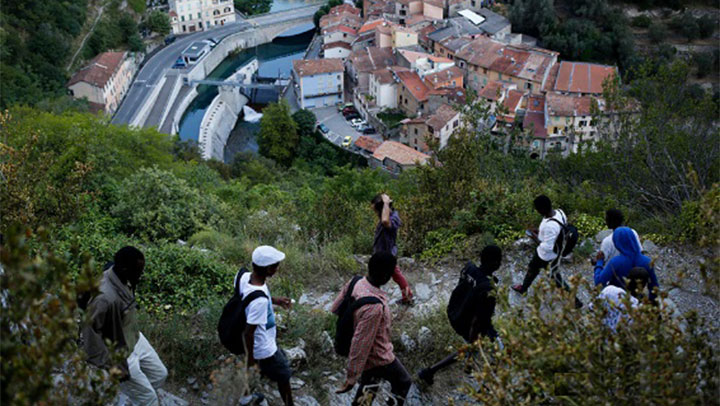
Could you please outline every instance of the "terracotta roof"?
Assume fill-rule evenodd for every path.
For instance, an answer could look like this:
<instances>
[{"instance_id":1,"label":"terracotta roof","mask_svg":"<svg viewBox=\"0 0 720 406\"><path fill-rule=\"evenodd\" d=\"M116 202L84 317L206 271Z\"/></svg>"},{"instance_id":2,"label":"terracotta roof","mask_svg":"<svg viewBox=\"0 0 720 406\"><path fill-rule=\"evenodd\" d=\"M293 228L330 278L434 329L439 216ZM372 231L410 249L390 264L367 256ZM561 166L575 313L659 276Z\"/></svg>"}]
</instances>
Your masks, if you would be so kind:
<instances>
[{"instance_id":1,"label":"terracotta roof","mask_svg":"<svg viewBox=\"0 0 720 406\"><path fill-rule=\"evenodd\" d=\"M513 115L518 108L523 97L524 93L520 91L512 89L514 90L509 90L507 96L503 102L503 105L507 108L510 115Z\"/></svg>"},{"instance_id":2,"label":"terracotta roof","mask_svg":"<svg viewBox=\"0 0 720 406\"><path fill-rule=\"evenodd\" d=\"M458 115L458 112L448 105L443 103L426 121L427 125L433 128L434 130L439 131L449 122Z\"/></svg>"},{"instance_id":3,"label":"terracotta roof","mask_svg":"<svg viewBox=\"0 0 720 406\"><path fill-rule=\"evenodd\" d=\"M431 24L426 27L424 27L418 31L419 37L423 42L427 42L428 40L427 36L431 33L435 31L436 31L436 27Z\"/></svg>"},{"instance_id":4,"label":"terracotta roof","mask_svg":"<svg viewBox=\"0 0 720 406\"><path fill-rule=\"evenodd\" d=\"M561 92L586 93L602 94L603 90L602 85L604 80L617 73L617 67L581 62L569 62L565 61L560 64L559 71L555 84L554 89Z\"/></svg>"},{"instance_id":5,"label":"terracotta roof","mask_svg":"<svg viewBox=\"0 0 720 406\"><path fill-rule=\"evenodd\" d=\"M417 73L410 71L406 71L402 72L398 72L396 73L402 84L404 85L417 101L423 101L427 100L429 89L422 80Z\"/></svg>"},{"instance_id":6,"label":"terracotta roof","mask_svg":"<svg viewBox=\"0 0 720 406\"><path fill-rule=\"evenodd\" d=\"M546 93L552 91L555 85L556 80L559 72L560 64L554 63L550 69L545 83L542 90Z\"/></svg>"},{"instance_id":7,"label":"terracotta roof","mask_svg":"<svg viewBox=\"0 0 720 406\"><path fill-rule=\"evenodd\" d=\"M417 32L411 28L399 25L393 25L392 27L394 32L399 32L417 35Z\"/></svg>"},{"instance_id":8,"label":"terracotta roof","mask_svg":"<svg viewBox=\"0 0 720 406\"><path fill-rule=\"evenodd\" d=\"M370 72L391 66L395 64L395 58L391 48L368 47L359 50L353 51L349 57L352 65L357 72Z\"/></svg>"},{"instance_id":9,"label":"terracotta roof","mask_svg":"<svg viewBox=\"0 0 720 406\"><path fill-rule=\"evenodd\" d=\"M542 81L553 60L559 53L549 50L521 45L510 45L499 42L486 37L479 37L463 47L456 53L456 57L464 60L473 65L482 67L499 73L534 81Z\"/></svg>"},{"instance_id":10,"label":"terracotta roof","mask_svg":"<svg viewBox=\"0 0 720 406\"><path fill-rule=\"evenodd\" d=\"M375 78L375 80L382 84L394 83L394 78L393 74L390 70L386 68L384 69L377 70L372 72L372 74Z\"/></svg>"},{"instance_id":11,"label":"terracotta roof","mask_svg":"<svg viewBox=\"0 0 720 406\"><path fill-rule=\"evenodd\" d=\"M170 17L176 17L178 16L176 12L173 10L172 10L168 13Z\"/></svg>"},{"instance_id":12,"label":"terracotta roof","mask_svg":"<svg viewBox=\"0 0 720 406\"><path fill-rule=\"evenodd\" d=\"M551 93L547 93L545 102L548 115L553 116L567 117L574 116L590 116L593 97L590 96L582 96L566 95Z\"/></svg>"},{"instance_id":13,"label":"terracotta roof","mask_svg":"<svg viewBox=\"0 0 720 406\"><path fill-rule=\"evenodd\" d=\"M381 144L381 141L376 140L370 137L364 135L359 137L354 144L358 147L371 153L374 153Z\"/></svg>"},{"instance_id":14,"label":"terracotta roof","mask_svg":"<svg viewBox=\"0 0 720 406\"><path fill-rule=\"evenodd\" d=\"M71 86L79 82L85 82L97 87L103 88L115 72L117 71L125 57L125 52L104 52L92 59L89 65L81 69L74 74L66 86Z\"/></svg>"},{"instance_id":15,"label":"terracotta roof","mask_svg":"<svg viewBox=\"0 0 720 406\"><path fill-rule=\"evenodd\" d=\"M377 148L373 154L373 157L381 161L388 158L396 162L401 165L406 165L423 164L431 157L395 141L385 141Z\"/></svg>"},{"instance_id":16,"label":"terracotta roof","mask_svg":"<svg viewBox=\"0 0 720 406\"><path fill-rule=\"evenodd\" d=\"M348 50L352 50L352 49L351 45L346 42L342 41L336 41L326 44L324 44L322 48L325 50L340 47Z\"/></svg>"},{"instance_id":17,"label":"terracotta roof","mask_svg":"<svg viewBox=\"0 0 720 406\"><path fill-rule=\"evenodd\" d=\"M383 34L390 35L392 34L394 23L390 22L388 22L380 25L376 27L376 32L379 32Z\"/></svg>"},{"instance_id":18,"label":"terracotta roof","mask_svg":"<svg viewBox=\"0 0 720 406\"><path fill-rule=\"evenodd\" d=\"M429 17L422 14L411 15L408 19L405 20L405 25L408 27L414 26L421 23L426 21L430 22L436 20L430 17Z\"/></svg>"},{"instance_id":19,"label":"terracotta roof","mask_svg":"<svg viewBox=\"0 0 720 406\"><path fill-rule=\"evenodd\" d=\"M386 20L381 18L381 19L374 20L369 22L367 22L361 26L358 32L358 34L363 34L363 33L375 30L377 26L387 22Z\"/></svg>"},{"instance_id":20,"label":"terracotta roof","mask_svg":"<svg viewBox=\"0 0 720 406\"><path fill-rule=\"evenodd\" d=\"M543 113L544 115L545 105L545 97L543 96L530 94L528 97L526 111L530 112Z\"/></svg>"},{"instance_id":21,"label":"terracotta roof","mask_svg":"<svg viewBox=\"0 0 720 406\"><path fill-rule=\"evenodd\" d=\"M339 72L344 72L344 67L342 59L336 58L329 58L327 59L299 60L293 60L293 69L300 77L324 73Z\"/></svg>"},{"instance_id":22,"label":"terracotta roof","mask_svg":"<svg viewBox=\"0 0 720 406\"><path fill-rule=\"evenodd\" d=\"M336 32L339 31L344 32L350 34L354 36L357 36L357 30L354 29L346 25L342 24L337 24L339 25L332 26L325 29L323 29L323 35Z\"/></svg>"},{"instance_id":23,"label":"terracotta roof","mask_svg":"<svg viewBox=\"0 0 720 406\"><path fill-rule=\"evenodd\" d=\"M523 122L523 129L528 130L532 127L533 131L532 136L536 138L543 138L543 139L547 137L547 131L545 127L545 117L544 113L534 112L527 112L524 117Z\"/></svg>"},{"instance_id":24,"label":"terracotta roof","mask_svg":"<svg viewBox=\"0 0 720 406\"><path fill-rule=\"evenodd\" d=\"M450 101L461 104L465 104L466 100L466 93L463 88L453 87L442 87L444 88L431 89L428 94L430 97L435 95L445 97Z\"/></svg>"},{"instance_id":25,"label":"terracotta roof","mask_svg":"<svg viewBox=\"0 0 720 406\"><path fill-rule=\"evenodd\" d=\"M483 98L494 101L496 101L500 99L503 93L503 84L498 81L490 81L484 88L479 91L478 95Z\"/></svg>"},{"instance_id":26,"label":"terracotta roof","mask_svg":"<svg viewBox=\"0 0 720 406\"><path fill-rule=\"evenodd\" d=\"M341 4L330 9L330 13L333 14L347 13L351 13L359 16L360 14L360 9L346 3Z\"/></svg>"},{"instance_id":27,"label":"terracotta roof","mask_svg":"<svg viewBox=\"0 0 720 406\"><path fill-rule=\"evenodd\" d=\"M433 85L439 82L441 83L464 77L463 76L463 72L459 67L453 66L447 69L429 74L424 77L425 83L432 87L436 87Z\"/></svg>"},{"instance_id":28,"label":"terracotta roof","mask_svg":"<svg viewBox=\"0 0 720 406\"><path fill-rule=\"evenodd\" d=\"M402 49L396 49L406 60L412 64L419 59L426 58L435 62L446 63L450 63L454 61L450 59L442 57L435 56L431 54L427 53L413 51Z\"/></svg>"},{"instance_id":29,"label":"terracotta roof","mask_svg":"<svg viewBox=\"0 0 720 406\"><path fill-rule=\"evenodd\" d=\"M357 30L362 25L361 19L357 16L350 14L332 15L328 14L321 18L319 24L321 28L325 29L335 25L342 24Z\"/></svg>"}]
</instances>

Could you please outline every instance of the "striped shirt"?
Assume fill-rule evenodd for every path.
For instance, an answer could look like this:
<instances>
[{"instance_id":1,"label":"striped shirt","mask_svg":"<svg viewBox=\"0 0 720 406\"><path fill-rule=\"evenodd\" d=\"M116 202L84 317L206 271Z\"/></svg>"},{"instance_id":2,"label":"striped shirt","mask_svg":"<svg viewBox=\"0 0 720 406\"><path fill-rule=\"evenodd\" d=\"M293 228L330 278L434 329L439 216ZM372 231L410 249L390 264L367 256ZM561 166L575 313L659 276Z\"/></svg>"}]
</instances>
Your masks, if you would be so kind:
<instances>
[{"instance_id":1,"label":"striped shirt","mask_svg":"<svg viewBox=\"0 0 720 406\"><path fill-rule=\"evenodd\" d=\"M352 384L356 383L363 371L392 363L395 359L393 348L390 337L391 329L391 315L388 304L388 299L385 292L369 283L366 277L357 282L352 293L353 298L358 299L362 297L371 296L379 298L384 304L372 304L366 305L357 310L354 315L354 333L348 358L347 381ZM331 311L335 312L342 302L349 284L348 282L334 301Z\"/></svg>"}]
</instances>

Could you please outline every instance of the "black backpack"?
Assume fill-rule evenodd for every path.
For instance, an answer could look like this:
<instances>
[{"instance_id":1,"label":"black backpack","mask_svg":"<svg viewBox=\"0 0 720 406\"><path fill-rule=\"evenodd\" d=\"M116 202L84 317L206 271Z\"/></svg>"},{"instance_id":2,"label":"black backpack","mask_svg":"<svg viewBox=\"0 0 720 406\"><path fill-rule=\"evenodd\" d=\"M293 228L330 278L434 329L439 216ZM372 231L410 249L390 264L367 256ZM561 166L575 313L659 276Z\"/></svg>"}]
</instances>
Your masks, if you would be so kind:
<instances>
[{"instance_id":1,"label":"black backpack","mask_svg":"<svg viewBox=\"0 0 720 406\"><path fill-rule=\"evenodd\" d=\"M478 296L490 290L490 286L483 286L469 274L470 270L477 267L469 261L461 271L460 277L457 285L452 292L447 307L447 313L450 324L457 333L467 341L470 341L470 328L473 318L477 311L476 305Z\"/></svg>"},{"instance_id":2,"label":"black backpack","mask_svg":"<svg viewBox=\"0 0 720 406\"><path fill-rule=\"evenodd\" d=\"M382 302L379 298L370 296L360 298L356 300L352 297L352 293L356 284L363 276L354 276L348 287L345 295L335 314L339 316L336 322L336 330L334 347L337 354L346 357L349 355L351 344L355 332L354 323L354 312L361 307L368 304L377 304Z\"/></svg>"},{"instance_id":3,"label":"black backpack","mask_svg":"<svg viewBox=\"0 0 720 406\"><path fill-rule=\"evenodd\" d=\"M560 225L561 229L556 239L553 251L564 257L570 254L577 244L579 237L579 233L577 229L574 225L568 223L564 213L560 211L563 221L561 222L554 218L550 219L550 221L554 221Z\"/></svg>"},{"instance_id":4,"label":"black backpack","mask_svg":"<svg viewBox=\"0 0 720 406\"><path fill-rule=\"evenodd\" d=\"M239 291L241 277L249 271L243 267L236 276L235 287L233 295L224 308L217 327L220 342L232 353L237 355L241 355L245 353L244 339L243 334L247 323L245 310L250 303L258 297L268 297L263 291L255 290L245 297L241 296Z\"/></svg>"}]
</instances>

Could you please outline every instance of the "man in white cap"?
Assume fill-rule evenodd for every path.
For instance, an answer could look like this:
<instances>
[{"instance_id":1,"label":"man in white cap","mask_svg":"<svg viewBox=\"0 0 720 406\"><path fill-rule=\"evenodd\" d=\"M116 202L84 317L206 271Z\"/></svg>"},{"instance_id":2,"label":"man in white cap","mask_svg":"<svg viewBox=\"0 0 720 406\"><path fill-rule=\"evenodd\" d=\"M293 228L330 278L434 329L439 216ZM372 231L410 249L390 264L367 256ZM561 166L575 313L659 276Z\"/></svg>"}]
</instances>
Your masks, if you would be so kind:
<instances>
[{"instance_id":1,"label":"man in white cap","mask_svg":"<svg viewBox=\"0 0 720 406\"><path fill-rule=\"evenodd\" d=\"M261 373L278 384L278 388L285 405L290 406L294 405L290 383L292 372L284 352L276 346L276 321L272 305L278 305L287 308L291 308L291 300L283 297L272 297L266 283L266 279L273 276L277 272L280 263L285 257L284 253L270 246L259 246L253 251L252 258L253 271L242 274L239 283L240 294L244 296L256 290L263 291L266 297L261 296L250 302L246 309L247 326L244 332L244 338L248 356L248 366L258 363Z\"/></svg>"}]
</instances>

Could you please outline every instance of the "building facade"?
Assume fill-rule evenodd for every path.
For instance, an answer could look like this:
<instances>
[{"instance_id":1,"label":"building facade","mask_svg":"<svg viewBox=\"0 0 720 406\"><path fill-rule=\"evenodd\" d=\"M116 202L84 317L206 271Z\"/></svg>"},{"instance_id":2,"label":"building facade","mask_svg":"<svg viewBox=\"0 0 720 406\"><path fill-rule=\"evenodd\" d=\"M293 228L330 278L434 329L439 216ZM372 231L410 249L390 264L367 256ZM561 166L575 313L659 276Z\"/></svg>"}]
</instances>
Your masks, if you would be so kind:
<instances>
[{"instance_id":1,"label":"building facade","mask_svg":"<svg viewBox=\"0 0 720 406\"><path fill-rule=\"evenodd\" d=\"M235 22L236 18L234 8L234 4L232 0L169 0L169 15L173 33L178 34L188 33L207 30L217 26L222 26L229 23Z\"/></svg>"},{"instance_id":2,"label":"building facade","mask_svg":"<svg viewBox=\"0 0 720 406\"><path fill-rule=\"evenodd\" d=\"M90 102L91 109L97 111L103 111L111 116L117 109L130 86L138 65L134 56L124 52L106 52L95 56L89 65L77 71L66 85L74 98L80 99L85 98Z\"/></svg>"},{"instance_id":3,"label":"building facade","mask_svg":"<svg viewBox=\"0 0 720 406\"><path fill-rule=\"evenodd\" d=\"M344 68L342 59L318 59L314 60L293 60L293 74L300 108L307 109L334 105L343 100L343 76Z\"/></svg>"}]
</instances>

